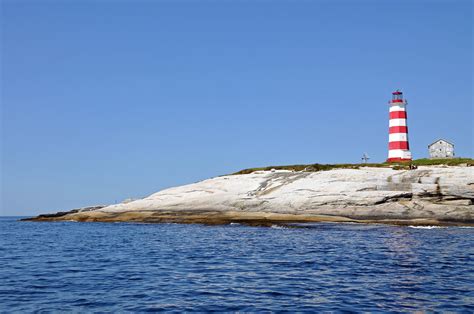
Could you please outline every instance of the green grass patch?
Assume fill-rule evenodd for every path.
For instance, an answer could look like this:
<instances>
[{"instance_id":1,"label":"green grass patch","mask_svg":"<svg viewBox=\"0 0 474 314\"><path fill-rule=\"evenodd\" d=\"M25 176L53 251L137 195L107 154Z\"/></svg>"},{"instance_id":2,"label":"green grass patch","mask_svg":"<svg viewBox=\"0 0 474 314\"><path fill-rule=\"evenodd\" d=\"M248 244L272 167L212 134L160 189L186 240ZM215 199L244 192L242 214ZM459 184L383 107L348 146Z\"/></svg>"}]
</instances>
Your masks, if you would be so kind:
<instances>
[{"instance_id":1,"label":"green grass patch","mask_svg":"<svg viewBox=\"0 0 474 314\"><path fill-rule=\"evenodd\" d=\"M467 165L474 166L474 159L468 158L462 158L442 159L430 159L424 158L426 159L418 159L413 161L412 164L417 165L443 165L454 166L466 164Z\"/></svg>"},{"instance_id":2,"label":"green grass patch","mask_svg":"<svg viewBox=\"0 0 474 314\"><path fill-rule=\"evenodd\" d=\"M414 160L410 163L376 163L344 164L300 164L294 165L272 166L244 169L232 174L236 175L252 173L256 171L269 171L273 169L278 170L300 171L313 172L324 171L336 169L358 169L361 167L369 167L392 168L396 170L406 169L410 169L410 165L419 166L439 165L456 166L463 165L474 166L474 159L468 158L455 158L451 159L420 159Z\"/></svg>"}]
</instances>

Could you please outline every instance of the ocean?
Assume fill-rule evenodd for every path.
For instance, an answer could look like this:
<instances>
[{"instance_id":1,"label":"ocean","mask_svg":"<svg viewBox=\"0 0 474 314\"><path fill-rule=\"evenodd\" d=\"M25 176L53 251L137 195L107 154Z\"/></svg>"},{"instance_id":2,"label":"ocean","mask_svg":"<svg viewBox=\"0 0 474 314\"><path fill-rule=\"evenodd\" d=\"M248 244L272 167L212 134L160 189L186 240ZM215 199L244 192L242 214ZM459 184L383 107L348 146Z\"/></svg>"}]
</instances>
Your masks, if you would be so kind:
<instances>
[{"instance_id":1,"label":"ocean","mask_svg":"<svg viewBox=\"0 0 474 314\"><path fill-rule=\"evenodd\" d=\"M45 222L19 222L17 217L2 217L0 221L0 312L14 312L49 311L58 312L175 311L242 311L246 312L275 311L365 311L388 312L439 311L474 312L474 229L457 227L439 228L419 228L382 225L319 223L303 228L263 227L250 227L236 224L221 226L166 224Z\"/></svg>"}]
</instances>

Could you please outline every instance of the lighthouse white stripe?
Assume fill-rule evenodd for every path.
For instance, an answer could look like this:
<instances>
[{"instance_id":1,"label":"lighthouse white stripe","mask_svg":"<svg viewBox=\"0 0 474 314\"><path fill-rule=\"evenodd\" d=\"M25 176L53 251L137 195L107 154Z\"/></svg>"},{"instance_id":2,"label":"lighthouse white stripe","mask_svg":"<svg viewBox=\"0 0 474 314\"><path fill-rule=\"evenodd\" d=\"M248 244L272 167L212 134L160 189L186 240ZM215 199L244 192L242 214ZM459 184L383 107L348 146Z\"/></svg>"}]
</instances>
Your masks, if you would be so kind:
<instances>
[{"instance_id":1,"label":"lighthouse white stripe","mask_svg":"<svg viewBox=\"0 0 474 314\"><path fill-rule=\"evenodd\" d=\"M389 150L388 157L389 158L402 158L404 154L404 151L402 150Z\"/></svg>"},{"instance_id":2,"label":"lighthouse white stripe","mask_svg":"<svg viewBox=\"0 0 474 314\"><path fill-rule=\"evenodd\" d=\"M408 141L408 138L406 133L391 133L393 134L389 134L389 142L402 141Z\"/></svg>"},{"instance_id":3,"label":"lighthouse white stripe","mask_svg":"<svg viewBox=\"0 0 474 314\"><path fill-rule=\"evenodd\" d=\"M395 111L406 111L406 109L405 105L391 105L389 109L390 112Z\"/></svg>"},{"instance_id":4,"label":"lighthouse white stripe","mask_svg":"<svg viewBox=\"0 0 474 314\"><path fill-rule=\"evenodd\" d=\"M412 157L410 151L406 150L403 150L397 149L395 150L389 150L388 158L398 158L411 159Z\"/></svg>"},{"instance_id":5,"label":"lighthouse white stripe","mask_svg":"<svg viewBox=\"0 0 474 314\"><path fill-rule=\"evenodd\" d=\"M390 119L389 122L389 127L400 126L406 126L406 119Z\"/></svg>"}]
</instances>

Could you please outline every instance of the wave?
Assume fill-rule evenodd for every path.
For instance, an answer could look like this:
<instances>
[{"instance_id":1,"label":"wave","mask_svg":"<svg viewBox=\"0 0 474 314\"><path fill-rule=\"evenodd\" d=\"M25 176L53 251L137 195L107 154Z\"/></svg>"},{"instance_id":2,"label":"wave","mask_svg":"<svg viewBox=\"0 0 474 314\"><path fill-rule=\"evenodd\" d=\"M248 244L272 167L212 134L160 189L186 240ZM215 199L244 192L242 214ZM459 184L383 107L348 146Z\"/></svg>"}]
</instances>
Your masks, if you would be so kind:
<instances>
[{"instance_id":1,"label":"wave","mask_svg":"<svg viewBox=\"0 0 474 314\"><path fill-rule=\"evenodd\" d=\"M474 228L473 226L418 226L410 225L409 228L420 229L436 229L453 228L457 228L470 229Z\"/></svg>"},{"instance_id":2,"label":"wave","mask_svg":"<svg viewBox=\"0 0 474 314\"><path fill-rule=\"evenodd\" d=\"M284 226L278 225L271 225L271 228L276 229L287 229L289 228Z\"/></svg>"}]
</instances>

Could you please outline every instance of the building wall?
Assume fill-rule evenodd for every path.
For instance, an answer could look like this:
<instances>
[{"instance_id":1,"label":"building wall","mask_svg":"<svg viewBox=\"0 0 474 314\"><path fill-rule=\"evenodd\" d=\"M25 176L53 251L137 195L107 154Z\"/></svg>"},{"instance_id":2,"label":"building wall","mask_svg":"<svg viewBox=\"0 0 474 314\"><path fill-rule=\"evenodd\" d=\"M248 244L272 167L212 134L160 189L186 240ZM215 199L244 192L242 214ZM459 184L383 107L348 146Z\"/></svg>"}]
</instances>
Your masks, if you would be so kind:
<instances>
[{"instance_id":1,"label":"building wall","mask_svg":"<svg viewBox=\"0 0 474 314\"><path fill-rule=\"evenodd\" d=\"M452 158L455 156L454 151L454 146L446 141L441 140L436 142L429 146L429 152L430 158Z\"/></svg>"}]
</instances>

